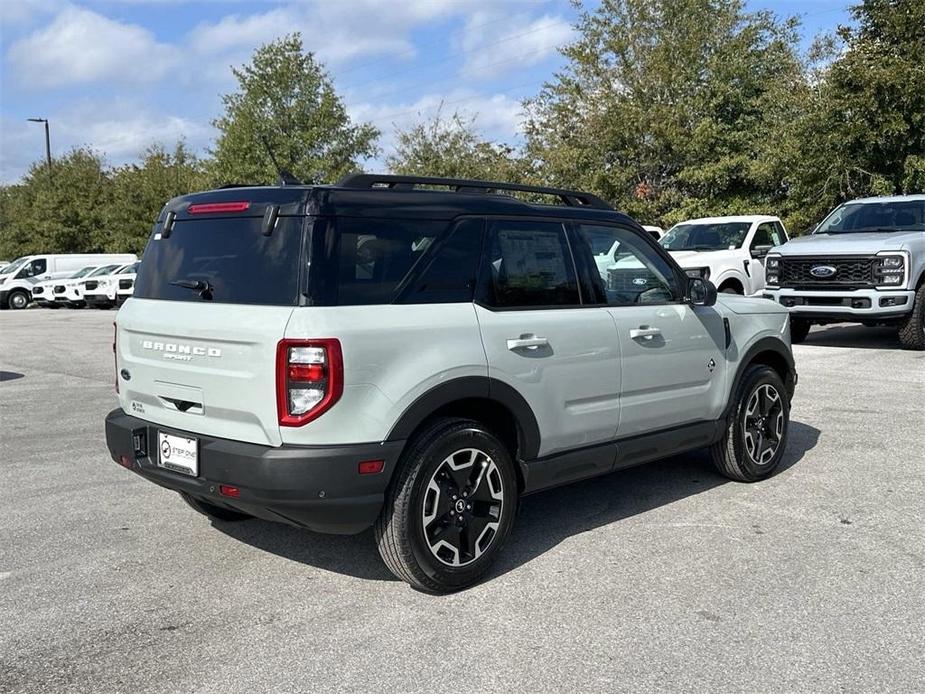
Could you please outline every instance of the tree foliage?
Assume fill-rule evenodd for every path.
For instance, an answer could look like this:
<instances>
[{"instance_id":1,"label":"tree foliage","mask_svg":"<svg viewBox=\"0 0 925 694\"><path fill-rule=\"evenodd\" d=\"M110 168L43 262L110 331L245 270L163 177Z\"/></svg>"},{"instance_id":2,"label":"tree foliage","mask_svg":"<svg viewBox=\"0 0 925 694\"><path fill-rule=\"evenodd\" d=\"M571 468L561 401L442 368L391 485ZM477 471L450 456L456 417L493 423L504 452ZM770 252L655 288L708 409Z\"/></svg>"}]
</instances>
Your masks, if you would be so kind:
<instances>
[{"instance_id":1,"label":"tree foliage","mask_svg":"<svg viewBox=\"0 0 925 694\"><path fill-rule=\"evenodd\" d=\"M353 124L328 75L310 52L304 52L300 34L295 34L258 48L249 64L232 70L239 84L238 90L222 97L225 113L213 123L219 132L210 167L211 176L216 183L272 183L278 178L276 165L306 182L329 183L359 168L359 160L374 156L379 131L370 124Z\"/></svg>"},{"instance_id":2,"label":"tree foliage","mask_svg":"<svg viewBox=\"0 0 925 694\"><path fill-rule=\"evenodd\" d=\"M578 39L563 50L568 65L528 105L527 150L549 182L593 190L645 221L667 223L698 214L772 210L783 194L768 136L785 122L804 75L796 50L796 25L792 20L778 21L770 12L746 12L740 0L603 0L597 8L581 13Z\"/></svg>"},{"instance_id":3,"label":"tree foliage","mask_svg":"<svg viewBox=\"0 0 925 694\"><path fill-rule=\"evenodd\" d=\"M385 160L389 170L398 174L519 182L527 177L527 166L525 160L517 156L513 147L484 140L479 135L475 126L475 118L468 118L458 113L444 119L441 108L433 118L419 123L408 129L397 131L394 152Z\"/></svg>"}]
</instances>

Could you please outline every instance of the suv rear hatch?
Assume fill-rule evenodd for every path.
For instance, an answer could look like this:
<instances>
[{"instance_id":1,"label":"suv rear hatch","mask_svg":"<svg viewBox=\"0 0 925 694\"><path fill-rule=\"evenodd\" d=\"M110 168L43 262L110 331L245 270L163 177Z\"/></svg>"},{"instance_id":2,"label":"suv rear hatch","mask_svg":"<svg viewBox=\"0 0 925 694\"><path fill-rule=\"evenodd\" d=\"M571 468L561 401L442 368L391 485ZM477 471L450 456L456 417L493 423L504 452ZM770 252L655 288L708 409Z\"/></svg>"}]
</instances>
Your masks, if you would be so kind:
<instances>
[{"instance_id":1,"label":"suv rear hatch","mask_svg":"<svg viewBox=\"0 0 925 694\"><path fill-rule=\"evenodd\" d=\"M168 204L154 228L137 275L134 297L125 303L117 317L116 360L122 410L158 425L204 435L275 446L281 445L276 394L276 350L299 298L304 218L294 194L304 199L306 190L238 189L191 196ZM283 195L282 203L265 200L269 192Z\"/></svg>"}]
</instances>

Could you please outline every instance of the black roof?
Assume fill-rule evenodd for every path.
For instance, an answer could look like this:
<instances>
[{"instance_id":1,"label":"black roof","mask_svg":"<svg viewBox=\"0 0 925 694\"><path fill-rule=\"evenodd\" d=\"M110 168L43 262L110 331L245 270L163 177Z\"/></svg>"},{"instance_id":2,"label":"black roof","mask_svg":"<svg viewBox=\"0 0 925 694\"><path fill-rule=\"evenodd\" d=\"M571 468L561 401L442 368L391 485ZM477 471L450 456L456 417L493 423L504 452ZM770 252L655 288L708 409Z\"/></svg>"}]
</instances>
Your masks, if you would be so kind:
<instances>
[{"instance_id":1,"label":"black roof","mask_svg":"<svg viewBox=\"0 0 925 694\"><path fill-rule=\"evenodd\" d=\"M599 198L589 193L554 188L475 180L366 174L356 174L344 178L332 185L293 185L228 187L186 195L172 199L162 210L159 221L171 210L179 220L187 217L190 204L238 201L249 201L247 216L262 216L269 206L278 206L280 215L308 214L379 218L403 218L452 219L460 215L475 214L566 218L634 223L627 215L617 212ZM549 197L561 204L545 204L514 197L509 193L519 193L534 197Z\"/></svg>"}]
</instances>

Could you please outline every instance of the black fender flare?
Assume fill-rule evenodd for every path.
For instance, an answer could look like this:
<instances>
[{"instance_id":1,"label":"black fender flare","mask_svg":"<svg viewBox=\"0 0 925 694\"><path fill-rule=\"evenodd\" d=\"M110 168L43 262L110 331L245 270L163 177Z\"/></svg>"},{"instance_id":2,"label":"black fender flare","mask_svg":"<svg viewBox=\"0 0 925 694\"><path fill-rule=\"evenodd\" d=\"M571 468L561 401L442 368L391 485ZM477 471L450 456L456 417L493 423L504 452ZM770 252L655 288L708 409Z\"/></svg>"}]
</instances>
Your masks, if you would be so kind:
<instances>
[{"instance_id":1,"label":"black fender flare","mask_svg":"<svg viewBox=\"0 0 925 694\"><path fill-rule=\"evenodd\" d=\"M491 400L503 406L511 412L517 424L518 433L519 457L525 460L530 460L537 457L540 446L540 431L533 411L522 395L509 385L499 380L484 376L470 376L453 379L435 386L417 398L404 412L394 425L385 440L390 441L398 441L407 440L422 422L441 408L461 400L476 398Z\"/></svg>"},{"instance_id":2,"label":"black fender flare","mask_svg":"<svg viewBox=\"0 0 925 694\"><path fill-rule=\"evenodd\" d=\"M775 337L767 336L755 342L745 353L739 361L729 394L729 399L723 418L728 418L734 406L734 398L745 372L759 354L767 352L771 352L783 359L787 366L788 372L783 379L788 392L788 396L792 398L796 384L797 378L793 354L784 341Z\"/></svg>"}]
</instances>

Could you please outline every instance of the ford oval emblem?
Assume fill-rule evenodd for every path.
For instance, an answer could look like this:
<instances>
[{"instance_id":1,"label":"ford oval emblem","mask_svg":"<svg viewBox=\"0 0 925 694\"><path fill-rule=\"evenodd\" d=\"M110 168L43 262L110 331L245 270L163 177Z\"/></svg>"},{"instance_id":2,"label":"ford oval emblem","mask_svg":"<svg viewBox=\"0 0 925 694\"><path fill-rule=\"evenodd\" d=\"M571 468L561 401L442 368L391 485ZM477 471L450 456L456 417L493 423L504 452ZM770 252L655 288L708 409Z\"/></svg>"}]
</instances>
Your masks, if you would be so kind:
<instances>
[{"instance_id":1,"label":"ford oval emblem","mask_svg":"<svg viewBox=\"0 0 925 694\"><path fill-rule=\"evenodd\" d=\"M822 265L820 266L815 266L810 269L810 273L815 277L820 278L828 278L834 276L837 270L834 266Z\"/></svg>"},{"instance_id":2,"label":"ford oval emblem","mask_svg":"<svg viewBox=\"0 0 925 694\"><path fill-rule=\"evenodd\" d=\"M647 284L647 279L642 277L638 277L633 279L633 284L636 285L643 285Z\"/></svg>"}]
</instances>

